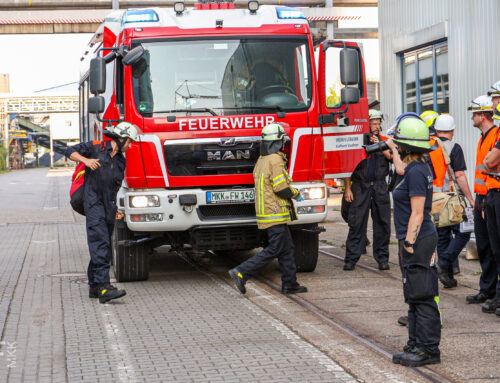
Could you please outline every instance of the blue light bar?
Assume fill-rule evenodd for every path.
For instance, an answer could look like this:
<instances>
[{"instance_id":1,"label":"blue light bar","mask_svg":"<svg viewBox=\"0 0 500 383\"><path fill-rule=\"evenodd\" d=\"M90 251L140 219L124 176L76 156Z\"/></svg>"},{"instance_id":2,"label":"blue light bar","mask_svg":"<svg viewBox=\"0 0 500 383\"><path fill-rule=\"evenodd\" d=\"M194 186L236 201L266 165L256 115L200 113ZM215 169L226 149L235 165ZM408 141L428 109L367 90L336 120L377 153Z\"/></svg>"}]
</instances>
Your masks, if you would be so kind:
<instances>
[{"instance_id":1,"label":"blue light bar","mask_svg":"<svg viewBox=\"0 0 500 383\"><path fill-rule=\"evenodd\" d=\"M300 11L294 8L284 7L276 7L277 17L280 19L306 19L306 16Z\"/></svg>"},{"instance_id":2,"label":"blue light bar","mask_svg":"<svg viewBox=\"0 0 500 383\"><path fill-rule=\"evenodd\" d=\"M152 9L146 9L144 10L132 10L126 11L122 19L122 24L128 23L145 22L158 22L159 18L158 14Z\"/></svg>"}]
</instances>

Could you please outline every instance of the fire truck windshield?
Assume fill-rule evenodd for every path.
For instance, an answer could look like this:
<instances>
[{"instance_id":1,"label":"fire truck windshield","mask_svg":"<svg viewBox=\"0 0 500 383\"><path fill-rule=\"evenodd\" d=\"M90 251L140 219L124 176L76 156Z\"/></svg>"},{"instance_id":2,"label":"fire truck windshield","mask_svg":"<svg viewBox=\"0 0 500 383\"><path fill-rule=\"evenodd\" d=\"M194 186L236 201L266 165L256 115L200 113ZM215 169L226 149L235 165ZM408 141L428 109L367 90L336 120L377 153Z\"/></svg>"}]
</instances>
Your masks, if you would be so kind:
<instances>
[{"instance_id":1,"label":"fire truck windshield","mask_svg":"<svg viewBox=\"0 0 500 383\"><path fill-rule=\"evenodd\" d=\"M133 65L132 70L134 98L137 109L144 117L167 113L179 116L202 115L223 115L269 113L269 109L289 112L306 110L311 101L311 71L307 38L294 37L292 38L260 38L166 41L141 43L146 51L140 61Z\"/></svg>"}]
</instances>

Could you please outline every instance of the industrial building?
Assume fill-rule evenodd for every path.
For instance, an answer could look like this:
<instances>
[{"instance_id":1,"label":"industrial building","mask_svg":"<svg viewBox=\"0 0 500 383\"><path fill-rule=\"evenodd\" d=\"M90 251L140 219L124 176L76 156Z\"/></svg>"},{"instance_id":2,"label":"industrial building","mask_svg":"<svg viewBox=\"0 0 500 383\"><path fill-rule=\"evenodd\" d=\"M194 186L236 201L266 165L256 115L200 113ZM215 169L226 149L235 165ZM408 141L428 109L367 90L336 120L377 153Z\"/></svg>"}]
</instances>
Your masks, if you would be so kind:
<instances>
[{"instance_id":1,"label":"industrial building","mask_svg":"<svg viewBox=\"0 0 500 383\"><path fill-rule=\"evenodd\" d=\"M500 14L500 0L379 0L380 88L381 109L388 118L386 124L390 125L398 115L404 112L413 112L420 113L432 109L440 113L449 113L455 118L457 125L455 140L463 147L468 167L468 180L472 183L477 143L480 135L479 130L472 126L470 113L466 110L472 99L487 92L491 84L500 80L500 61L498 57L498 39L500 35L500 24L497 19Z\"/></svg>"}]
</instances>

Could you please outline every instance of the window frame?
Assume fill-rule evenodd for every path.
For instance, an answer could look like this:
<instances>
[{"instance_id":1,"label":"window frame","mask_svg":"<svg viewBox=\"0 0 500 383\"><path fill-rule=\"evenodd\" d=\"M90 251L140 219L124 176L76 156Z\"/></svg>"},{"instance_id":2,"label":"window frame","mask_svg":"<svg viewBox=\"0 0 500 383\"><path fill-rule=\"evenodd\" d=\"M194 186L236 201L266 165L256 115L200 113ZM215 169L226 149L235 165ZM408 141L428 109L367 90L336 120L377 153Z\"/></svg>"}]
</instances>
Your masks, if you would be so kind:
<instances>
[{"instance_id":1,"label":"window frame","mask_svg":"<svg viewBox=\"0 0 500 383\"><path fill-rule=\"evenodd\" d=\"M405 79L405 69L404 62L405 58L413 56L415 59L415 77L416 113L420 115L423 112L420 107L421 103L421 96L419 72L419 60L418 58L419 54L427 51L432 50L432 68L433 72L432 77L433 84L432 88L433 94L433 110L438 111L437 77L437 61L436 50L443 47L448 47L448 39L442 39L429 44L407 50L399 53L401 81L401 109L403 112L407 112ZM449 93L449 86L448 88L448 95Z\"/></svg>"}]
</instances>

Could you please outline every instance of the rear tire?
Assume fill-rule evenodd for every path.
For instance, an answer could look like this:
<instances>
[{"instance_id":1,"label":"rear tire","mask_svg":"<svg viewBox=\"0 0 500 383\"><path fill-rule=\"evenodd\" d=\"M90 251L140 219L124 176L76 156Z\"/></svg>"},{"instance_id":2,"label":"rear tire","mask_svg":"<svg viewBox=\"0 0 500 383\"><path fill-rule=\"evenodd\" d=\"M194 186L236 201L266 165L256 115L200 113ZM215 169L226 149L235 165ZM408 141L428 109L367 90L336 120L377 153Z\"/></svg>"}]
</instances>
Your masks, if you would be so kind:
<instances>
[{"instance_id":1,"label":"rear tire","mask_svg":"<svg viewBox=\"0 0 500 383\"><path fill-rule=\"evenodd\" d=\"M128 246L118 245L118 242L124 240L134 240L135 238L132 231L129 230L126 224L122 219L116 222L114 229L112 245L112 262L115 275L118 282L142 281L148 279L149 275L149 259L150 247L146 245Z\"/></svg>"},{"instance_id":2,"label":"rear tire","mask_svg":"<svg viewBox=\"0 0 500 383\"><path fill-rule=\"evenodd\" d=\"M319 234L311 232L304 231L300 230L292 230L291 233L295 248L295 259L297 272L313 272L317 265L319 245ZM313 230L317 228L317 224L304 226L303 228L309 230Z\"/></svg>"}]
</instances>

